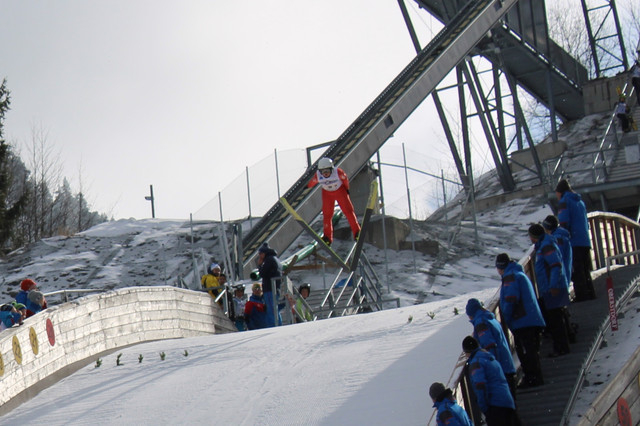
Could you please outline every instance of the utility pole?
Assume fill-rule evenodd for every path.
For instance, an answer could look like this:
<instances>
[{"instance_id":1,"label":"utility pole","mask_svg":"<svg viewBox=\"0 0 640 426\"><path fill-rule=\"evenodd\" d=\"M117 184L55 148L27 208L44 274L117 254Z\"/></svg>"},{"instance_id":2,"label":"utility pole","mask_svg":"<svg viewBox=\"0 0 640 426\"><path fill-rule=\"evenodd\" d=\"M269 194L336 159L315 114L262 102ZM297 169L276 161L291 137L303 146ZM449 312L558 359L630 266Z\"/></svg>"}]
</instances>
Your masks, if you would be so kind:
<instances>
[{"instance_id":1,"label":"utility pole","mask_svg":"<svg viewBox=\"0 0 640 426\"><path fill-rule=\"evenodd\" d=\"M150 185L150 194L149 196L145 196L145 200L150 201L151 203L152 214L152 218L155 218L155 209L154 202L153 185Z\"/></svg>"}]
</instances>

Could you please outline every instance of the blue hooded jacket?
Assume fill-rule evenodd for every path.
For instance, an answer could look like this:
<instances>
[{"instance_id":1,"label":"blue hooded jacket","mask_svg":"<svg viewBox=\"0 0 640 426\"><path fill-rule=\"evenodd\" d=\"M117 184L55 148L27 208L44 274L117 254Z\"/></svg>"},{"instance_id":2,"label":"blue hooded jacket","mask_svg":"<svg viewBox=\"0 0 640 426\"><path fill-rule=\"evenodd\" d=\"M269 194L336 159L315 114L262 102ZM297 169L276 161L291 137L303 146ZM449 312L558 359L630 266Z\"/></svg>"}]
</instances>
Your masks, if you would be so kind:
<instances>
[{"instance_id":1,"label":"blue hooded jacket","mask_svg":"<svg viewBox=\"0 0 640 426\"><path fill-rule=\"evenodd\" d=\"M14 325L19 323L21 318L21 314L20 313L16 313L9 311L0 311L0 322L1 322L8 328L12 327Z\"/></svg>"},{"instance_id":2,"label":"blue hooded jacket","mask_svg":"<svg viewBox=\"0 0 640 426\"><path fill-rule=\"evenodd\" d=\"M442 400L434 403L433 407L437 409L436 421L438 426L473 426L473 425L466 412L461 406L456 403L452 396L445 396Z\"/></svg>"},{"instance_id":3,"label":"blue hooded jacket","mask_svg":"<svg viewBox=\"0 0 640 426\"><path fill-rule=\"evenodd\" d=\"M518 262L511 261L505 269L502 278L502 283L500 291L500 308L502 317L509 329L513 331L521 328L530 327L545 327L545 323L539 307L532 283L524 272L522 267Z\"/></svg>"},{"instance_id":4,"label":"blue hooded jacket","mask_svg":"<svg viewBox=\"0 0 640 426\"><path fill-rule=\"evenodd\" d=\"M567 278L567 281L570 282L571 273L572 269L572 248L571 243L570 236L569 232L565 229L561 227L557 227L552 233L555 239L561 254L565 273Z\"/></svg>"},{"instance_id":5,"label":"blue hooded jacket","mask_svg":"<svg viewBox=\"0 0 640 426\"><path fill-rule=\"evenodd\" d=\"M535 266L534 268L539 292L544 301L546 309L553 309L566 306L570 303L568 291L568 281L564 269L561 256L554 237L550 235L544 234L544 236L535 243L536 255Z\"/></svg>"},{"instance_id":6,"label":"blue hooded jacket","mask_svg":"<svg viewBox=\"0 0 640 426\"><path fill-rule=\"evenodd\" d=\"M480 409L485 414L488 410L489 406L504 407L515 409L515 404L504 374L500 365L493 355L488 352L481 349L477 349L471 353L467 362L470 380Z\"/></svg>"},{"instance_id":7,"label":"blue hooded jacket","mask_svg":"<svg viewBox=\"0 0 640 426\"><path fill-rule=\"evenodd\" d=\"M505 374L513 374L516 372L511 352L501 326L492 313L483 308L479 308L473 315L473 319L469 321L474 325L473 337L478 341L481 348L491 353L501 365L502 369Z\"/></svg>"},{"instance_id":8,"label":"blue hooded jacket","mask_svg":"<svg viewBox=\"0 0 640 426\"><path fill-rule=\"evenodd\" d=\"M560 199L558 209L558 219L560 226L566 229L570 233L571 243L572 247L591 247L589 228L587 216L586 207L579 194L569 191L565 191Z\"/></svg>"}]
</instances>

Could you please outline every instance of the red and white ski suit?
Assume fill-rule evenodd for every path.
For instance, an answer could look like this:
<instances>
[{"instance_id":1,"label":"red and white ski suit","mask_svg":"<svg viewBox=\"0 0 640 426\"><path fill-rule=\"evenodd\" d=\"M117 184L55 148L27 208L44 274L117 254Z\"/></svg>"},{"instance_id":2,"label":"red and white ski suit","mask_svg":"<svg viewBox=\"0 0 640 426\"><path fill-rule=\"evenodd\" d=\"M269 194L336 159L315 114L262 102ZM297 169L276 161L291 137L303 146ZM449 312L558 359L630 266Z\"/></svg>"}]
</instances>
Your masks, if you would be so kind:
<instances>
[{"instance_id":1,"label":"red and white ski suit","mask_svg":"<svg viewBox=\"0 0 640 426\"><path fill-rule=\"evenodd\" d=\"M332 221L335 203L337 201L344 215L348 221L355 237L360 232L360 226L356 217L353 206L348 193L349 187L349 183L347 175L342 169L334 167L330 176L325 178L318 170L315 175L309 182L307 186L310 187L320 184L322 188L322 196L323 228L324 236L328 238L331 243L333 240L333 228Z\"/></svg>"}]
</instances>

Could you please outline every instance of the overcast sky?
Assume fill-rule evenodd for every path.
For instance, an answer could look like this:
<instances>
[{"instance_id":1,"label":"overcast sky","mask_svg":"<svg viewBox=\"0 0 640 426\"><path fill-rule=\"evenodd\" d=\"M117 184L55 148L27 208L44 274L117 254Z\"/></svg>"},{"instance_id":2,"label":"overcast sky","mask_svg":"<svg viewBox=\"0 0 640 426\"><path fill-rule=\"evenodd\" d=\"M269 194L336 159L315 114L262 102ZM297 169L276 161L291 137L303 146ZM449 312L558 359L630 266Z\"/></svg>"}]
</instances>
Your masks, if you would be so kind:
<instances>
[{"instance_id":1,"label":"overcast sky","mask_svg":"<svg viewBox=\"0 0 640 426\"><path fill-rule=\"evenodd\" d=\"M6 78L13 102L5 120L6 139L25 155L35 128L45 131L48 143L59 153L65 175L77 192L81 178L85 193L95 209L114 217L151 217L150 203L144 199L153 183L156 200L156 217L187 219L248 167L277 150L301 148L336 139L414 56L414 50L396 0L293 0L247 1L143 0L89 1L85 0L27 1L1 0L0 33L0 78ZM425 44L431 29L423 15L415 22ZM409 4L411 14L418 17L413 1Z\"/></svg>"}]
</instances>

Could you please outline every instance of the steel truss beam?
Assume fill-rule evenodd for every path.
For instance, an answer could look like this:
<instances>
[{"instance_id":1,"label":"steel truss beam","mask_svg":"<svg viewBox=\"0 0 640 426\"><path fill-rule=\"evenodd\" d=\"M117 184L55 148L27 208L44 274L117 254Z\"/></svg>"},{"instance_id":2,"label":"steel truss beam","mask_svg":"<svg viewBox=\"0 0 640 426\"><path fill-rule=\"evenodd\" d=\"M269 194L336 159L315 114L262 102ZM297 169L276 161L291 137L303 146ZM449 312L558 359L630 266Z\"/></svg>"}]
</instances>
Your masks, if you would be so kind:
<instances>
[{"instance_id":1,"label":"steel truss beam","mask_svg":"<svg viewBox=\"0 0 640 426\"><path fill-rule=\"evenodd\" d=\"M618 16L615 0L581 0L582 7L593 60L595 69L596 78L606 76L607 71L613 71L611 75L627 70L629 66L626 54L620 23Z\"/></svg>"}]
</instances>

